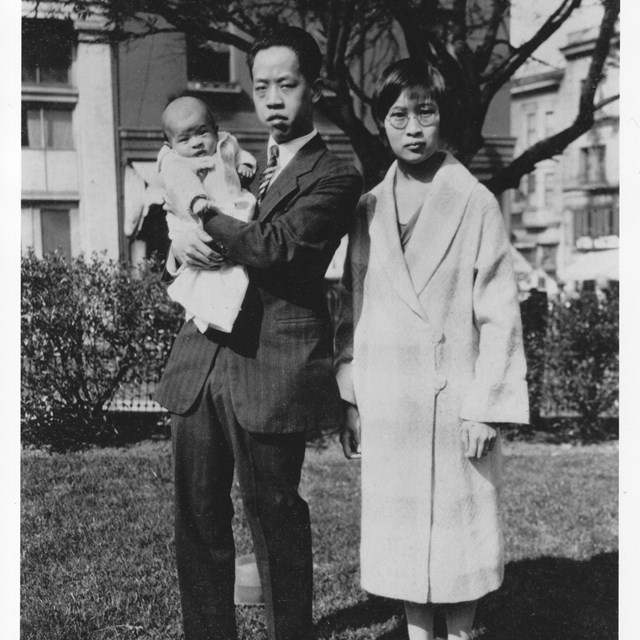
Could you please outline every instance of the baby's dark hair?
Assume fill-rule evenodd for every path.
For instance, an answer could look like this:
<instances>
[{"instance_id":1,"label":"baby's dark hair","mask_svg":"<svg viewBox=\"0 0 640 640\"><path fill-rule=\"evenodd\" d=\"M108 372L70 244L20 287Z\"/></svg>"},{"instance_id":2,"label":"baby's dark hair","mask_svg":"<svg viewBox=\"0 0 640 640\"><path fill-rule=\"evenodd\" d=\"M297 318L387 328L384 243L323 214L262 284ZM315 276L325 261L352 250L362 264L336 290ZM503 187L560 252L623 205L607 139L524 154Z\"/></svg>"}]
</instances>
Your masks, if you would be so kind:
<instances>
[{"instance_id":1,"label":"baby's dark hair","mask_svg":"<svg viewBox=\"0 0 640 640\"><path fill-rule=\"evenodd\" d=\"M182 91L170 94L165 105L163 112L163 135L166 142L168 139L166 128L164 124L164 114L169 106L178 99L186 97L198 100L206 109L207 120L217 134L218 127L215 115L210 105L194 92L187 90Z\"/></svg>"},{"instance_id":2,"label":"baby's dark hair","mask_svg":"<svg viewBox=\"0 0 640 640\"><path fill-rule=\"evenodd\" d=\"M391 107L405 90L424 90L428 97L437 104L440 115L440 128L442 135L446 137L448 133L452 116L453 102L450 90L442 73L432 64L426 61L415 58L406 58L397 61L385 69L379 79L374 92L372 103L372 112L379 125L383 123Z\"/></svg>"},{"instance_id":3,"label":"baby's dark hair","mask_svg":"<svg viewBox=\"0 0 640 640\"><path fill-rule=\"evenodd\" d=\"M311 83L320 77L322 65L322 54L316 41L309 33L300 27L284 25L279 25L268 30L263 35L256 39L247 55L247 62L251 75L253 75L253 63L258 52L273 47L287 47L294 51L297 57L301 72L307 81Z\"/></svg>"}]
</instances>

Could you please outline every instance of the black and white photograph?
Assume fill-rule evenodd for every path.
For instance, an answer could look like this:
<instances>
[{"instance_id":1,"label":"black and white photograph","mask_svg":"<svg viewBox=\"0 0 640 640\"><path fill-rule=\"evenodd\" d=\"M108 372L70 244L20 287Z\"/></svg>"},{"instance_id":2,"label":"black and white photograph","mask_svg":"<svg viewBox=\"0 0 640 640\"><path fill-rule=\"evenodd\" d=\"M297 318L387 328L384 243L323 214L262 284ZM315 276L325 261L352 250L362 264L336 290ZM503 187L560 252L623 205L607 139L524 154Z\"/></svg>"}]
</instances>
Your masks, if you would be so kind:
<instances>
[{"instance_id":1,"label":"black and white photograph","mask_svg":"<svg viewBox=\"0 0 640 640\"><path fill-rule=\"evenodd\" d=\"M631 417L634 319L633 267L621 267L621 226L626 258L633 258L633 208L637 206L640 112L620 90L633 91L627 44L633 45L631 1L603 0L56 0L20 0L8 18L3 52L7 73L5 174L11 225L2 271L14 273L4 298L15 325L7 329L7 463L2 471L9 539L4 545L2 637L40 640L632 640L638 633L632 610L639 566L632 528L638 497L637 461L618 457L638 450ZM625 273L623 343L621 351L620 274Z\"/></svg>"}]
</instances>

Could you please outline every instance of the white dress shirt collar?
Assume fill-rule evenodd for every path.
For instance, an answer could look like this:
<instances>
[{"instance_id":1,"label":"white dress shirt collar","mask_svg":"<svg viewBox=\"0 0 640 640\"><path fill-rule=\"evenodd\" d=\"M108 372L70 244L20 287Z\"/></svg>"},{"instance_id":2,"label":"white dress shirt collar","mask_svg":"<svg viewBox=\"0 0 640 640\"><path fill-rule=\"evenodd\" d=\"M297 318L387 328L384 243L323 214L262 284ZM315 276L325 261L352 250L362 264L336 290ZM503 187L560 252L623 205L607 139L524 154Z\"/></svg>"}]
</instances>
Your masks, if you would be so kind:
<instances>
[{"instance_id":1,"label":"white dress shirt collar","mask_svg":"<svg viewBox=\"0 0 640 640\"><path fill-rule=\"evenodd\" d=\"M318 134L317 130L314 128L310 133L295 139L284 143L278 144L279 151L278 164L276 171L271 181L272 184L277 174L278 174L283 170L301 148L315 136ZM270 158L270 151L272 146L277 144L275 140L270 136L268 142L267 157Z\"/></svg>"}]
</instances>

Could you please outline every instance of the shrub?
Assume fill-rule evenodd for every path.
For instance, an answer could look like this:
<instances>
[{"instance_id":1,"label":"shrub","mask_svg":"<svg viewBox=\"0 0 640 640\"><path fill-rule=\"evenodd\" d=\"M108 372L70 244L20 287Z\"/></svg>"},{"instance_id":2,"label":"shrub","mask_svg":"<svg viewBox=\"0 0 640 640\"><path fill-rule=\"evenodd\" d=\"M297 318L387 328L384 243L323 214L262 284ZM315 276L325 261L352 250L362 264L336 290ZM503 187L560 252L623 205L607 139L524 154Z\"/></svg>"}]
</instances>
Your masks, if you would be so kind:
<instances>
[{"instance_id":1,"label":"shrub","mask_svg":"<svg viewBox=\"0 0 640 640\"><path fill-rule=\"evenodd\" d=\"M146 421L122 415L120 420L110 419L105 408L118 390L151 384L159 379L183 315L180 308L169 300L161 279L161 266L156 259L135 268L94 255L88 259L82 256L69 261L57 253L40 260L32 252L22 259L22 433L23 443L63 450L91 443L113 442L115 430L145 430ZM563 302L546 300L546 296L533 296L522 304L523 324L533 427L539 427L543 416L580 416L579 422L568 435L586 440L601 437L616 422L609 419L616 411L618 383L618 298L600 299L592 292L584 292L578 299ZM337 285L327 286L327 293L334 320L342 303Z\"/></svg>"},{"instance_id":2,"label":"shrub","mask_svg":"<svg viewBox=\"0 0 640 640\"><path fill-rule=\"evenodd\" d=\"M592 440L617 435L618 361L619 301L612 292L607 298L592 291L584 291L575 299L547 301L546 295L535 292L521 304L525 353L527 357L529 396L532 427L546 429L548 425L564 439ZM530 430L519 428L519 432L526 433Z\"/></svg>"},{"instance_id":3,"label":"shrub","mask_svg":"<svg viewBox=\"0 0 640 640\"><path fill-rule=\"evenodd\" d=\"M23 442L27 444L48 445L55 449L64 449L107 439L113 428L106 418L105 406L119 385L157 377L167 357L173 337L181 322L180 310L167 299L157 260L135 268L94 255L88 260L83 256L70 260L57 253L41 259L30 253L22 259L21 343L22 349L22 406L21 425Z\"/></svg>"},{"instance_id":4,"label":"shrub","mask_svg":"<svg viewBox=\"0 0 640 640\"><path fill-rule=\"evenodd\" d=\"M543 384L546 361L545 344L548 310L547 297L545 293L533 290L527 299L521 303L521 309L524 346L527 363L527 380L529 399L531 424L534 428L539 425L543 401L544 388Z\"/></svg>"},{"instance_id":5,"label":"shrub","mask_svg":"<svg viewBox=\"0 0 640 640\"><path fill-rule=\"evenodd\" d=\"M549 305L548 324L545 341L545 353L546 361L543 384L548 400L556 406L556 413L576 413L580 416L582 437L588 440L600 436L602 419L617 409L618 389L619 333L619 299L615 294L603 299L592 291L584 291L578 298Z\"/></svg>"}]
</instances>

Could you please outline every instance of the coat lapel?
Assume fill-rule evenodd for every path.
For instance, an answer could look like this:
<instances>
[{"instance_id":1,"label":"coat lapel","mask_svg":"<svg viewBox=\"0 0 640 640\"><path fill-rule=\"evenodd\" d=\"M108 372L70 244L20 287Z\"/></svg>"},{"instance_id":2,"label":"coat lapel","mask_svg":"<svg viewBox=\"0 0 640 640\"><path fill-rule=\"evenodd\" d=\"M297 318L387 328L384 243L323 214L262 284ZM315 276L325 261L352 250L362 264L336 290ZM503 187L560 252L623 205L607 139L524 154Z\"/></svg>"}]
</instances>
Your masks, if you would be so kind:
<instances>
[{"instance_id":1,"label":"coat lapel","mask_svg":"<svg viewBox=\"0 0 640 640\"><path fill-rule=\"evenodd\" d=\"M374 196L373 205L368 212L370 219L369 232L371 243L381 262L383 270L390 280L392 286L398 294L414 312L424 318L425 314L421 306L413 286L402 249L398 230L393 189L397 164L394 161L381 184L372 191L371 195Z\"/></svg>"},{"instance_id":2,"label":"coat lapel","mask_svg":"<svg viewBox=\"0 0 640 640\"><path fill-rule=\"evenodd\" d=\"M276 209L278 204L298 188L299 179L304 175L312 171L321 156L325 152L326 147L320 136L316 135L296 153L294 157L269 187L259 207L258 220L263 221L269 218Z\"/></svg>"},{"instance_id":3,"label":"coat lapel","mask_svg":"<svg viewBox=\"0 0 640 640\"><path fill-rule=\"evenodd\" d=\"M446 158L434 178L431 191L425 201L404 256L416 295L420 295L444 258L462 220L471 192L477 181L454 157L447 153Z\"/></svg>"}]
</instances>

